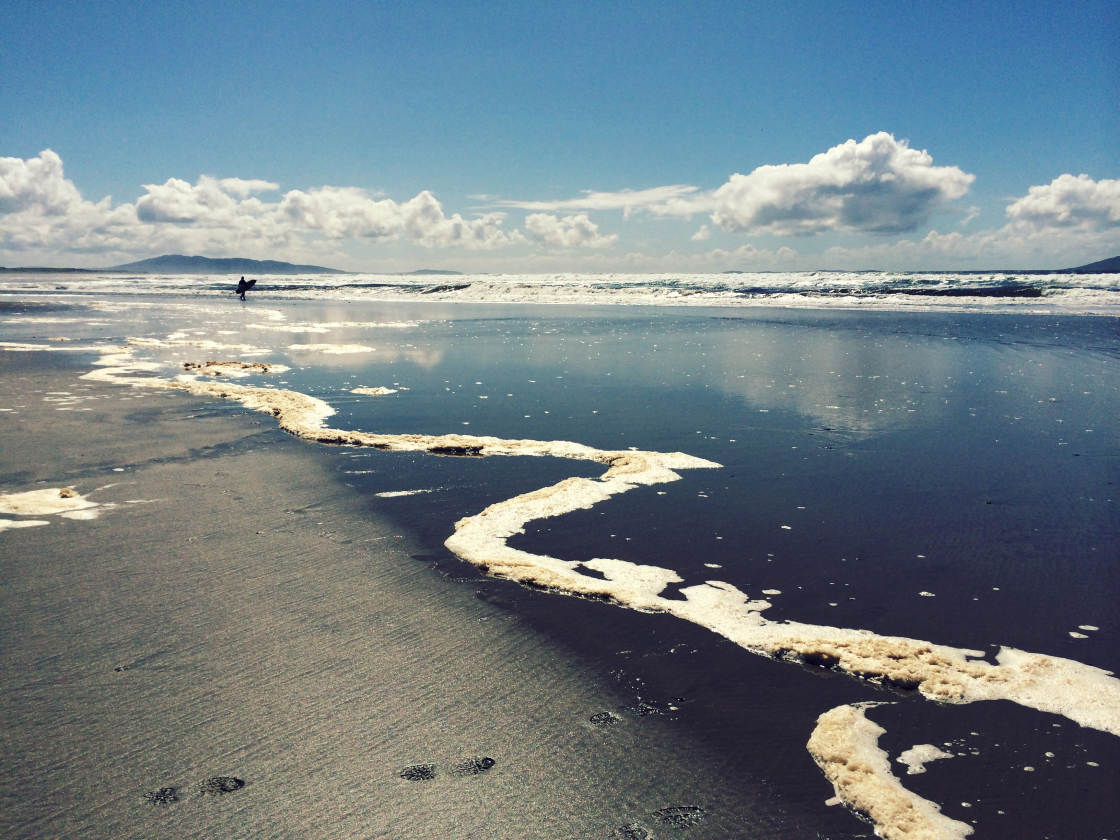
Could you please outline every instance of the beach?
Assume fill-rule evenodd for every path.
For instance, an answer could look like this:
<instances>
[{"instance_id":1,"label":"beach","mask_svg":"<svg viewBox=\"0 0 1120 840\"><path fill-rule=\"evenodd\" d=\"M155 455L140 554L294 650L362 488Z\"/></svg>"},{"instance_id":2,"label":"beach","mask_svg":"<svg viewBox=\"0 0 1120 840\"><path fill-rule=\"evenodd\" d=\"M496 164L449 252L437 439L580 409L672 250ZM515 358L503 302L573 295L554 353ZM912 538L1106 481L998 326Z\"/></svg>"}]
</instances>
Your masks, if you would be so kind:
<instances>
[{"instance_id":1,"label":"beach","mask_svg":"<svg viewBox=\"0 0 1120 840\"><path fill-rule=\"evenodd\" d=\"M1111 837L1118 830L1115 659L1117 405L1115 317L1089 315L698 308L287 301L241 307L228 301L46 295L5 300L0 350L0 496L54 490L58 512L9 511L0 539L4 560L5 834L28 837L859 837L874 830L831 797L891 832L890 819L833 771L825 714L845 708L849 735L870 717L898 784L871 797L886 803L904 786L955 823L934 836ZM897 759L920 744L941 750L922 774ZM1059 688L1021 681L1044 664L1062 675ZM886 652L853 660L853 639Z\"/></svg>"},{"instance_id":2,"label":"beach","mask_svg":"<svg viewBox=\"0 0 1120 840\"><path fill-rule=\"evenodd\" d=\"M590 723L595 713L618 712L635 698L523 621L475 594L479 584L444 578L401 530L381 518L317 461L316 453L256 416L218 417L207 404L170 394L126 402L106 387L78 388L73 367L46 363L45 355L6 354L3 404L21 406L18 421L4 424L4 474L30 487L52 482L72 486L107 510L93 520L65 520L4 533L6 836L19 837L369 836L414 837L609 836L616 825L655 820L654 810L705 800L721 778L696 748L659 717L620 713L618 725ZM58 412L41 399L51 390L78 392L91 413ZM223 794L200 792L211 777L241 778L246 787ZM408 766L434 764L435 779L409 782L398 775ZM476 757L495 761L484 773L458 769ZM152 803L150 794L174 787L179 801ZM59 436L81 443L59 449ZM729 812L716 823L734 824Z\"/></svg>"}]
</instances>

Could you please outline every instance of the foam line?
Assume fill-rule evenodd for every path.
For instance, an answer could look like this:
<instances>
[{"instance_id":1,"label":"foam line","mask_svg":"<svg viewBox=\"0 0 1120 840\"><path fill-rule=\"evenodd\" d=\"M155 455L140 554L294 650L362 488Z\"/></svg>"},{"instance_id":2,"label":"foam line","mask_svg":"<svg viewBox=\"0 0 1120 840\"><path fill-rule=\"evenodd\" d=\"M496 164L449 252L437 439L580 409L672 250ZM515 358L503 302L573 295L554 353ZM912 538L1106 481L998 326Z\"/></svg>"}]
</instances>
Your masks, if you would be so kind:
<instances>
[{"instance_id":1,"label":"foam line","mask_svg":"<svg viewBox=\"0 0 1120 840\"><path fill-rule=\"evenodd\" d=\"M973 833L972 826L943 815L938 805L906 789L892 772L887 754L878 746L878 737L886 731L865 716L864 709L871 704L841 705L821 715L807 745L808 751L834 787L836 797L848 807L869 817L875 826L875 834L888 840L963 840Z\"/></svg>"},{"instance_id":2,"label":"foam line","mask_svg":"<svg viewBox=\"0 0 1120 840\"><path fill-rule=\"evenodd\" d=\"M446 544L455 554L494 575L531 585L579 595L602 597L634 609L669 613L707 628L754 653L826 666L859 677L917 690L931 700L954 703L1004 699L1044 712L1063 715L1079 724L1120 735L1120 683L1110 672L1067 659L1002 647L994 664L981 660L983 653L904 637L882 636L869 631L766 619L762 614L771 603L753 599L729 583L714 580L681 589L684 600L661 596L667 584L684 582L673 570L602 558L581 563L528 553L509 547L505 541L529 522L585 508L634 486L608 471L600 481L576 478L492 505L480 513L460 520ZM601 572L605 580L580 574L579 565ZM641 479L652 478L659 466L655 460Z\"/></svg>"},{"instance_id":3,"label":"foam line","mask_svg":"<svg viewBox=\"0 0 1120 840\"><path fill-rule=\"evenodd\" d=\"M179 378L171 380L135 375L160 366L134 359L130 349L104 355L86 378L134 386L178 389L197 395L234 400L251 409L274 415L282 428L299 437L328 444L465 456L547 456L596 462L608 467L598 479L577 477L491 505L479 513L459 520L445 545L458 556L494 576L570 594L604 598L633 609L668 613L707 628L753 653L823 665L862 678L914 689L933 701L956 703L1004 699L1044 712L1063 715L1081 725L1120 735L1120 682L1109 672L1071 660L1003 647L995 664L983 661L981 652L868 631L766 619L762 613L772 605L767 601L754 599L730 584L714 580L680 589L683 599L663 597L665 586L684 581L670 569L605 558L571 562L512 548L507 541L531 522L585 509L634 488L679 480L678 469L715 468L720 465L682 453L601 450L570 441L508 440L494 437L463 435L380 434L329 428L324 421L335 412L326 402L299 392ZM602 573L602 579L580 573L580 565Z\"/></svg>"},{"instance_id":4,"label":"foam line","mask_svg":"<svg viewBox=\"0 0 1120 840\"><path fill-rule=\"evenodd\" d=\"M290 369L284 365L255 362L209 360L203 363L193 362L185 362L182 367L192 375L212 377L221 377L221 376L242 378L255 374L285 373Z\"/></svg>"}]
</instances>

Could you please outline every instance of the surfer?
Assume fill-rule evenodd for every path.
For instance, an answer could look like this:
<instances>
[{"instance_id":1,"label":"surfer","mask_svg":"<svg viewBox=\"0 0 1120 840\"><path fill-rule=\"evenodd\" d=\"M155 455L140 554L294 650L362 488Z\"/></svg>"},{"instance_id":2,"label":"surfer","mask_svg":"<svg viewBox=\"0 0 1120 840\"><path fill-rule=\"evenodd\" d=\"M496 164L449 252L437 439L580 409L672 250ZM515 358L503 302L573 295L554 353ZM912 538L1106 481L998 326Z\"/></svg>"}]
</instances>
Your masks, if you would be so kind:
<instances>
[{"instance_id":1,"label":"surfer","mask_svg":"<svg viewBox=\"0 0 1120 840\"><path fill-rule=\"evenodd\" d=\"M242 301L246 300L245 292L250 289L255 285L256 279L251 279L247 283L243 275L241 277L236 290L236 292Z\"/></svg>"}]
</instances>

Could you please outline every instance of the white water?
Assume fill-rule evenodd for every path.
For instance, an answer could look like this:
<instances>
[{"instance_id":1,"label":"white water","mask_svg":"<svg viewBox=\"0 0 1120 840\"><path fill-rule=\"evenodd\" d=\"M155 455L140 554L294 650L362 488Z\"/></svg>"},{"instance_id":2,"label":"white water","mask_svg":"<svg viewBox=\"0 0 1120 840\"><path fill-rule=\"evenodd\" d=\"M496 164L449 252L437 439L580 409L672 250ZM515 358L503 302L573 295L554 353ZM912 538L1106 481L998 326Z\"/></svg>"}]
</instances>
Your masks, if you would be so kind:
<instances>
[{"instance_id":1,"label":"white water","mask_svg":"<svg viewBox=\"0 0 1120 840\"><path fill-rule=\"evenodd\" d=\"M269 299L408 300L558 304L602 304L747 307L760 306L951 309L1008 309L1054 312L1120 312L1120 274L932 273L910 272L838 272L824 271L726 274L590 274L568 273L545 274L385 275L375 274L262 276L250 296ZM237 280L226 275L138 275L94 272L77 274L0 274L0 292L28 292L232 296Z\"/></svg>"}]
</instances>

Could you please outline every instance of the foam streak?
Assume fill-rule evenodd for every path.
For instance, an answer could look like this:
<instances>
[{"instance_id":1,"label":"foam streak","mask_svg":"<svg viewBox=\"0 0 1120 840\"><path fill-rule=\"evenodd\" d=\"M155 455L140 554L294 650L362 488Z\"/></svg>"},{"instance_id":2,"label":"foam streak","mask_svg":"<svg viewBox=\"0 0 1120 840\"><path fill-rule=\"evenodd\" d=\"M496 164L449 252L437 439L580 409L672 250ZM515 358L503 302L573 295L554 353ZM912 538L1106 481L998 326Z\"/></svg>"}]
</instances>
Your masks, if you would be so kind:
<instances>
[{"instance_id":1,"label":"foam streak","mask_svg":"<svg viewBox=\"0 0 1120 840\"><path fill-rule=\"evenodd\" d=\"M335 412L326 402L299 392L179 378L172 380L134 375L159 366L134 359L129 348L104 356L87 378L133 386L178 389L197 395L228 399L276 417L281 428L298 437L327 444L464 456L547 456L596 462L608 467L599 479L577 477L491 505L477 514L460 519L445 544L453 553L492 575L569 594L603 598L637 610L665 612L707 628L753 653L828 666L860 678L915 689L931 700L955 703L1005 699L1040 711L1063 715L1079 724L1120 735L1120 682L1109 672L1071 660L1003 647L994 664L981 660L982 653L909 638L877 635L871 631L766 619L762 614L771 603L755 599L728 583L714 580L681 589L684 600L661 595L667 585L684 581L670 569L605 558L579 562L530 553L508 546L509 538L522 532L528 523L588 508L633 488L679 480L678 469L719 468L716 463L682 453L601 450L570 441L509 440L495 437L463 435L382 434L329 428L324 422ZM580 565L603 574L601 579L580 573Z\"/></svg>"},{"instance_id":2,"label":"foam streak","mask_svg":"<svg viewBox=\"0 0 1120 840\"><path fill-rule=\"evenodd\" d=\"M836 797L850 808L868 816L874 824L876 835L891 840L963 840L974 832L971 826L943 815L938 805L907 790L892 773L887 755L878 745L878 737L886 731L865 716L864 709L868 704L841 705L821 715L807 745L810 754L834 787Z\"/></svg>"}]
</instances>

